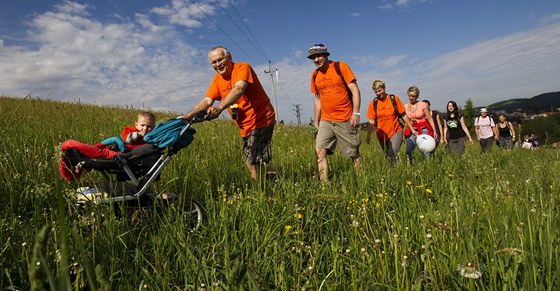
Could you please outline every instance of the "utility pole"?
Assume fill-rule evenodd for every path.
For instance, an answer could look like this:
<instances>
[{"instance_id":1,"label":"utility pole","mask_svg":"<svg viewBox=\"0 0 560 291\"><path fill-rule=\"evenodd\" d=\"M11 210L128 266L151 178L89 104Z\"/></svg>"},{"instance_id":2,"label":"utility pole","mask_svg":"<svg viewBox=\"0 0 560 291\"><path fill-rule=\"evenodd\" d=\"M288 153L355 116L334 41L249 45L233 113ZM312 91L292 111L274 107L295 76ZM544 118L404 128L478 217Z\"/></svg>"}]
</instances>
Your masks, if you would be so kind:
<instances>
[{"instance_id":1,"label":"utility pole","mask_svg":"<svg viewBox=\"0 0 560 291\"><path fill-rule=\"evenodd\" d=\"M301 125L301 107L300 109L301 104L293 104L295 108L294 110L296 115L298 125Z\"/></svg>"},{"instance_id":2,"label":"utility pole","mask_svg":"<svg viewBox=\"0 0 560 291\"><path fill-rule=\"evenodd\" d=\"M272 83L272 85L273 97L276 120L277 124L279 121L279 113L277 108L276 97L276 91L275 87L274 74L271 67L271 63L269 60L269 69L264 71L265 73L270 75ZM276 78L278 78L278 71L279 70L275 69Z\"/></svg>"}]
</instances>

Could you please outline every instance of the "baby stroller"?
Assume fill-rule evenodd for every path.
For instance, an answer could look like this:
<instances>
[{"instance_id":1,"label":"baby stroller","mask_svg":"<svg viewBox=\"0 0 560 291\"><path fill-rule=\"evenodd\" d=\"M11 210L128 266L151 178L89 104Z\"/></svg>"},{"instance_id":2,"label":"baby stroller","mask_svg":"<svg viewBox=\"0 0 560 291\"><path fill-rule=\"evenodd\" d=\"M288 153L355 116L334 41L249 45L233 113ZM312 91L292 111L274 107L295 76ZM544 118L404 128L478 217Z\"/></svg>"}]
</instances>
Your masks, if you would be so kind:
<instances>
[{"instance_id":1,"label":"baby stroller","mask_svg":"<svg viewBox=\"0 0 560 291\"><path fill-rule=\"evenodd\" d=\"M191 124L205 120L203 115L199 114L194 118L188 121L180 118L171 120L158 124L153 131L147 134L143 139L148 143L132 150L127 152L117 152L107 154L111 157L87 157L88 150L81 151L79 146L65 146L65 143L74 144L67 141L62 145L62 158L59 168L62 176L69 181L68 174L72 173L77 180L84 172L92 170L100 172L105 179L100 185L77 188L76 193L76 199L75 203L79 212L93 204L113 203L114 209L119 213L122 206L128 210L151 209L161 209L172 205L179 208L186 223L195 230L199 228L202 222L203 210L199 203L192 199L180 198L175 193L154 193L151 188L152 184L160 179L160 175L173 156L192 142L196 132Z\"/></svg>"}]
</instances>

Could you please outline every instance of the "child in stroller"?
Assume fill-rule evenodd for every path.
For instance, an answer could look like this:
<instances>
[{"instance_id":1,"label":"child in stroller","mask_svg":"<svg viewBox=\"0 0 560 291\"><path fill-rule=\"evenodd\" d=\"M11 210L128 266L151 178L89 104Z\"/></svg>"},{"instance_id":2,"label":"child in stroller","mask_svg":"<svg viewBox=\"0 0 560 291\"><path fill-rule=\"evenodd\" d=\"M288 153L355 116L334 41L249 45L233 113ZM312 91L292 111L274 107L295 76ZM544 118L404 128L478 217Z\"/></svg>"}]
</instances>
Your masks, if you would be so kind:
<instances>
[{"instance_id":1,"label":"child in stroller","mask_svg":"<svg viewBox=\"0 0 560 291\"><path fill-rule=\"evenodd\" d=\"M183 210L183 216L193 229L197 229L202 221L202 208L199 203L191 199L180 199L173 193L156 194L151 189L152 184L158 180L162 171L176 153L190 144L194 138L195 130L191 124L204 120L201 114L188 121L181 118L169 120L159 124L152 131L145 135L144 139L147 143L127 152L112 151L104 148L101 143L94 146L83 144L73 140L65 141L61 146L62 154L59 169L61 176L69 182L80 178L83 173L92 170L98 171L103 175L104 180L101 186L79 187L76 192L77 196L76 205L80 211L89 204L114 203L117 211L122 202L129 209L149 208L162 206L177 205Z\"/></svg>"},{"instance_id":2,"label":"child in stroller","mask_svg":"<svg viewBox=\"0 0 560 291\"><path fill-rule=\"evenodd\" d=\"M144 140L144 136L148 133L152 131L154 127L156 119L154 114L148 111L139 112L136 120L134 126L128 126L124 128L121 134L121 138L125 143L127 149L133 149L147 143Z\"/></svg>"}]
</instances>

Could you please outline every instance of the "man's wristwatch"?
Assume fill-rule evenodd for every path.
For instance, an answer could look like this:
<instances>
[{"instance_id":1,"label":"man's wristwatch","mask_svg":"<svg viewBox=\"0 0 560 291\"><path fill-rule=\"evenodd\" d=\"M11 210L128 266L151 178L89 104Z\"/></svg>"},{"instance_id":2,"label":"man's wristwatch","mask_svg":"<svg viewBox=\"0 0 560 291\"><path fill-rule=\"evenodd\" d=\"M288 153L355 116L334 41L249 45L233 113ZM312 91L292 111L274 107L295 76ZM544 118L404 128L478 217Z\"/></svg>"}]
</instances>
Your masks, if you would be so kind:
<instances>
[{"instance_id":1,"label":"man's wristwatch","mask_svg":"<svg viewBox=\"0 0 560 291\"><path fill-rule=\"evenodd\" d=\"M353 115L360 116L360 112L353 112Z\"/></svg>"}]
</instances>

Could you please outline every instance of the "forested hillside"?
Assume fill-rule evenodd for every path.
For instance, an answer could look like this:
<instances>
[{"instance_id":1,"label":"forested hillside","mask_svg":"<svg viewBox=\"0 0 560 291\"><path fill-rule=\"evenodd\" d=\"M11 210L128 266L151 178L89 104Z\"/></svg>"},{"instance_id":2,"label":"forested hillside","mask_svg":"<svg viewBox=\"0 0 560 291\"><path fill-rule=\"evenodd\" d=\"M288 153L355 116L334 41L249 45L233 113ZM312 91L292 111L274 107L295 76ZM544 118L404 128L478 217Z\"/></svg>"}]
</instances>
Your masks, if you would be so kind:
<instances>
[{"instance_id":1,"label":"forested hillside","mask_svg":"<svg viewBox=\"0 0 560 291\"><path fill-rule=\"evenodd\" d=\"M558 92L551 92L538 95L531 98L526 98L510 99L494 103L487 107L493 111L502 110L509 112L519 109L521 109L524 111L554 111L558 108L560 108L560 91Z\"/></svg>"}]
</instances>

